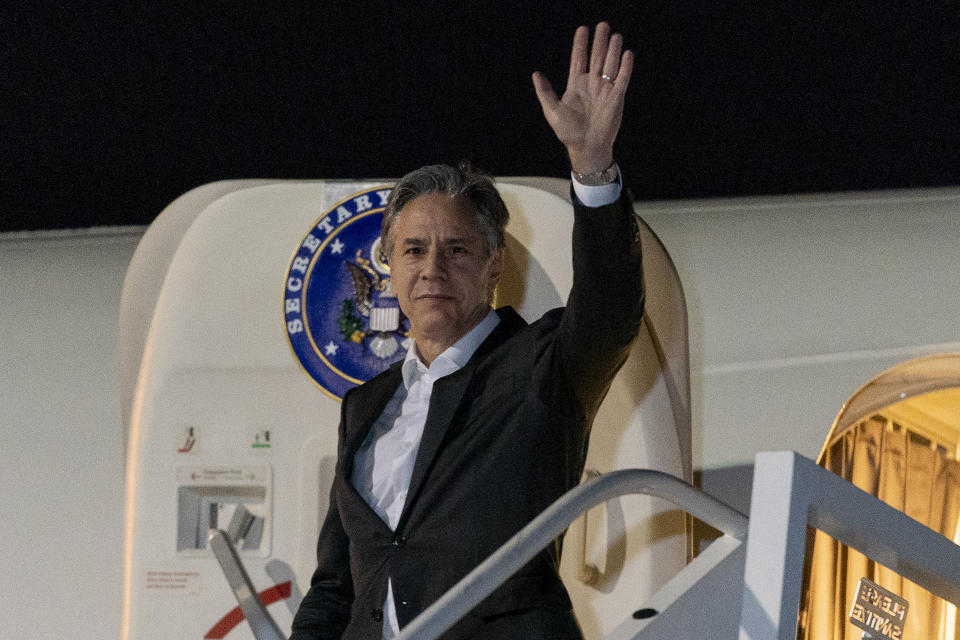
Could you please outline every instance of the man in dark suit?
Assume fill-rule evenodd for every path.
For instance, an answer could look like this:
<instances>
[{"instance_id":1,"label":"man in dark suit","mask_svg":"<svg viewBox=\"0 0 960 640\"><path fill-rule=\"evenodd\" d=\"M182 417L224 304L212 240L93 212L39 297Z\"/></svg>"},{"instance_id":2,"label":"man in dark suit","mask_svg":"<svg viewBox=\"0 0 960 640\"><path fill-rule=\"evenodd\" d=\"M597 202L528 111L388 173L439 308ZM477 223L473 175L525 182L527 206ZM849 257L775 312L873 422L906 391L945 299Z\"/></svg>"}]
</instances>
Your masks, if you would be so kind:
<instances>
[{"instance_id":1,"label":"man in dark suit","mask_svg":"<svg viewBox=\"0 0 960 640\"><path fill-rule=\"evenodd\" d=\"M576 30L566 92L559 100L544 76L534 73L534 86L548 122L568 151L574 176L574 283L565 308L552 310L530 326L510 308L491 310L490 301L501 272L507 209L489 178L468 169L431 165L408 174L395 186L385 213L382 235L391 270L391 287L411 325L412 345L405 360L345 395L342 403L337 466L328 513L318 541L318 567L293 625L293 639L337 638L364 639L390 638L558 497L580 481L590 426L612 379L628 355L644 313L639 236L629 200L623 195L612 151L634 58L605 23L599 24L588 60L589 29ZM539 554L444 635L445 639L508 640L573 640L581 637L559 574L559 543Z\"/></svg>"}]
</instances>

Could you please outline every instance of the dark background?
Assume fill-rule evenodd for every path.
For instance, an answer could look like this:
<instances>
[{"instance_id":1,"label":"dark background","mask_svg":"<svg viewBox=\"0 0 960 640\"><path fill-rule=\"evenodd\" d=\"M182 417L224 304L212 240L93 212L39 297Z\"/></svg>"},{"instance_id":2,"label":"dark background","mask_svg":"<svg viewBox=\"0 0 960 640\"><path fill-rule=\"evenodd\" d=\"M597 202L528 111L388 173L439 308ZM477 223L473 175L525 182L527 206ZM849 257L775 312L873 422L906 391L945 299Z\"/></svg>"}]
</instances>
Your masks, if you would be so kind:
<instances>
[{"instance_id":1,"label":"dark background","mask_svg":"<svg viewBox=\"0 0 960 640\"><path fill-rule=\"evenodd\" d=\"M425 163L469 159L496 175L568 175L564 154L543 120L528 76L542 69L560 90L565 81L571 35L576 25L607 18L638 54L617 155L640 200L960 185L960 63L960 11L956 2L891 4L879 2L670 1L598 3L353 2L348 3L46 3L0 8L0 231L148 223L176 196L207 181L241 178L389 178Z\"/></svg>"}]
</instances>

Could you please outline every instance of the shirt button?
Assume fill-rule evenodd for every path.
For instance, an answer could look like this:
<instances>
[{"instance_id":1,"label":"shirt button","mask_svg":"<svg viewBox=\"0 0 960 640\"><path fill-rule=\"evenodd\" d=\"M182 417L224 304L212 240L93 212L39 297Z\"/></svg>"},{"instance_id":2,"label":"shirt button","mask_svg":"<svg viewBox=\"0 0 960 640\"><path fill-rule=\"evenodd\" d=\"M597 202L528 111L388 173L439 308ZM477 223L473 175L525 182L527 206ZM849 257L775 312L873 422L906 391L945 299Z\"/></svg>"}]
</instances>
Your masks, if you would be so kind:
<instances>
[{"instance_id":1,"label":"shirt button","mask_svg":"<svg viewBox=\"0 0 960 640\"><path fill-rule=\"evenodd\" d=\"M397 548L402 547L406 543L407 539L401 535L396 535L392 541L392 545Z\"/></svg>"},{"instance_id":2,"label":"shirt button","mask_svg":"<svg viewBox=\"0 0 960 640\"><path fill-rule=\"evenodd\" d=\"M373 609L371 612L371 616L374 621L379 622L383 622L383 614L382 610L378 609Z\"/></svg>"}]
</instances>

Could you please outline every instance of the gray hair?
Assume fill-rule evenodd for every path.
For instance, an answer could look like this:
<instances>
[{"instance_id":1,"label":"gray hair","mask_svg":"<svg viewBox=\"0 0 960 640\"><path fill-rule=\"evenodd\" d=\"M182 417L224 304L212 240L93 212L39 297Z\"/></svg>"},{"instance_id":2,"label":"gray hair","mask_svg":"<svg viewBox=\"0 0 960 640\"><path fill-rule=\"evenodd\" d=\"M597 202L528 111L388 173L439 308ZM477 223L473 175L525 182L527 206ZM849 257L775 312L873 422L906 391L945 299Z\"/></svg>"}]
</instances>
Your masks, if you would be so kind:
<instances>
[{"instance_id":1,"label":"gray hair","mask_svg":"<svg viewBox=\"0 0 960 640\"><path fill-rule=\"evenodd\" d=\"M457 167L441 164L424 166L405 175L393 188L384 212L381 229L381 235L384 252L388 258L392 255L395 240L391 236L392 229L404 206L417 197L429 193L442 193L454 199L462 199L470 204L475 216L475 221L483 239L487 255L505 246L504 230L509 217L506 206L495 186L492 177L475 169L464 161Z\"/></svg>"}]
</instances>

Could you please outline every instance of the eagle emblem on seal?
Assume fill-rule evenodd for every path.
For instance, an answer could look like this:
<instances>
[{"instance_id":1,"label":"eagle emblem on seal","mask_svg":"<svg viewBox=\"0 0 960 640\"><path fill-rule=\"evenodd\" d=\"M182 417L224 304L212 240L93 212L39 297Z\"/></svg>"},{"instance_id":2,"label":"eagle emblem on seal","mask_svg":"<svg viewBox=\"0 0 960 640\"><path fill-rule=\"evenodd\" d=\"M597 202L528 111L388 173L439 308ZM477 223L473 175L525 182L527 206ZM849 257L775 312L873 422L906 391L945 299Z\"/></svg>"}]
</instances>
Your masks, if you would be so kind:
<instances>
[{"instance_id":1,"label":"eagle emblem on seal","mask_svg":"<svg viewBox=\"0 0 960 640\"><path fill-rule=\"evenodd\" d=\"M381 243L379 237L370 250L370 259L364 258L362 249L357 250L354 261L344 261L353 283L354 293L353 300L344 300L340 309L339 327L343 337L357 343L366 341L371 352L381 358L389 358L401 347L396 337L399 333L401 314L398 302L392 290L388 267L381 252ZM367 328L363 328L363 321L354 312L366 318ZM409 345L409 338L402 336L405 349Z\"/></svg>"}]
</instances>

